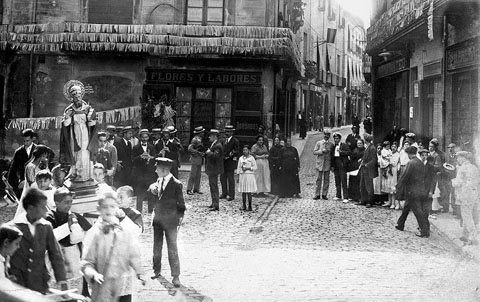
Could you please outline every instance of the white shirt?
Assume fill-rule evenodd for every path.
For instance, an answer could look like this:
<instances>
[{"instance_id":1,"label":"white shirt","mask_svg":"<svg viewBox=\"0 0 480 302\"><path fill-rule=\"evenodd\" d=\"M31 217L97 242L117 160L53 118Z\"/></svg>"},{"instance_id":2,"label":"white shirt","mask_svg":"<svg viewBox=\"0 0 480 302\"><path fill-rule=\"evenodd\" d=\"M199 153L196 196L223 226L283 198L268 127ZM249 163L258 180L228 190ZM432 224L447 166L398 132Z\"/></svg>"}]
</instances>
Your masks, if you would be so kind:
<instances>
[{"instance_id":1,"label":"white shirt","mask_svg":"<svg viewBox=\"0 0 480 302\"><path fill-rule=\"evenodd\" d=\"M340 144L339 144L335 146L334 153L334 157L340 157L339 148L340 150Z\"/></svg>"},{"instance_id":2,"label":"white shirt","mask_svg":"<svg viewBox=\"0 0 480 302\"><path fill-rule=\"evenodd\" d=\"M144 145L143 142L141 145L144 152L147 152L147 144Z\"/></svg>"},{"instance_id":3,"label":"white shirt","mask_svg":"<svg viewBox=\"0 0 480 302\"><path fill-rule=\"evenodd\" d=\"M28 156L30 156L32 147L33 144L30 144L30 146L26 147L25 148L26 151Z\"/></svg>"},{"instance_id":4,"label":"white shirt","mask_svg":"<svg viewBox=\"0 0 480 302\"><path fill-rule=\"evenodd\" d=\"M3 283L7 278L6 277L7 266L7 262L5 257L3 257L0 253L0 279Z\"/></svg>"},{"instance_id":5,"label":"white shirt","mask_svg":"<svg viewBox=\"0 0 480 302\"><path fill-rule=\"evenodd\" d=\"M128 145L129 140L128 142L124 137L123 139L125 143L127 147Z\"/></svg>"},{"instance_id":6,"label":"white shirt","mask_svg":"<svg viewBox=\"0 0 480 302\"><path fill-rule=\"evenodd\" d=\"M29 222L26 216L27 213L25 212L18 215L18 216L14 218L12 222L15 223L22 223L27 225L32 236L33 237L35 236L36 226L40 224L45 224L43 225L50 224L50 223L43 218L40 219L34 222L33 224Z\"/></svg>"}]
</instances>

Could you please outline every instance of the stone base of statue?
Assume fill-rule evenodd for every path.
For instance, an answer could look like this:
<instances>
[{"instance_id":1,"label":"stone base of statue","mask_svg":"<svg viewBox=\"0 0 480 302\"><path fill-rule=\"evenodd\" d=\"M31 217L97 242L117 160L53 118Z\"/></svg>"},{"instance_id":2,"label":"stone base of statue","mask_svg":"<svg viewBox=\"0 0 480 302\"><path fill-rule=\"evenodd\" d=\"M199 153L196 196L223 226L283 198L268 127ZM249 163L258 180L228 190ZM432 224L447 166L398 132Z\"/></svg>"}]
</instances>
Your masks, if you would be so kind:
<instances>
[{"instance_id":1,"label":"stone base of statue","mask_svg":"<svg viewBox=\"0 0 480 302\"><path fill-rule=\"evenodd\" d=\"M79 214L97 212L97 208L99 197L98 187L98 183L94 180L82 181L73 181L67 180L64 185L72 192L75 193L72 205L71 211L74 212L81 213Z\"/></svg>"}]
</instances>

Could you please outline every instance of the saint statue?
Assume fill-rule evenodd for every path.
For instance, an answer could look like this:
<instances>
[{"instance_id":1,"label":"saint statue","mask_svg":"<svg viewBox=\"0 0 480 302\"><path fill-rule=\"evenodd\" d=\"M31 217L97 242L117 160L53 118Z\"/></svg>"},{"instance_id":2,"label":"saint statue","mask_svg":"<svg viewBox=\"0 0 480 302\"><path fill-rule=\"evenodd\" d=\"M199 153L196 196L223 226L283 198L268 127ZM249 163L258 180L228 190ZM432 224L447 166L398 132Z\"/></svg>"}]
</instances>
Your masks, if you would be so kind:
<instances>
[{"instance_id":1,"label":"saint statue","mask_svg":"<svg viewBox=\"0 0 480 302\"><path fill-rule=\"evenodd\" d=\"M60 162L71 166L68 178L72 181L79 182L87 181L91 179L91 168L90 153L95 147L95 140L94 140L96 121L96 114L94 109L82 99L85 93L84 85L79 81L71 80L64 85L64 95L71 103L64 111L60 141Z\"/></svg>"}]
</instances>

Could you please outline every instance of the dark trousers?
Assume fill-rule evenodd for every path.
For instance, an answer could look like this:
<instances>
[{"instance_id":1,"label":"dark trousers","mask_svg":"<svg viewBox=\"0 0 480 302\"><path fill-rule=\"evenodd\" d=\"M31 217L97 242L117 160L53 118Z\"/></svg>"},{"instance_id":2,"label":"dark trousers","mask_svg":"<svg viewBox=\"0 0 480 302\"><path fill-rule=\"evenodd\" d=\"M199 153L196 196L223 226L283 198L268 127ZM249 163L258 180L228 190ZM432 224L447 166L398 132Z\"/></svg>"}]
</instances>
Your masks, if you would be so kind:
<instances>
[{"instance_id":1,"label":"dark trousers","mask_svg":"<svg viewBox=\"0 0 480 302\"><path fill-rule=\"evenodd\" d=\"M424 212L424 219L426 224L426 228L429 232L430 230L430 224L428 218L431 212L432 212L432 208L433 198L431 198L427 197L423 199L421 203L423 214Z\"/></svg>"},{"instance_id":2,"label":"dark trousers","mask_svg":"<svg viewBox=\"0 0 480 302\"><path fill-rule=\"evenodd\" d=\"M423 210L422 199L425 200L425 198L419 197L413 197L406 200L402 213L397 222L398 226L403 229L410 210L414 213L422 235L429 235L429 224L425 220L425 216ZM427 220L428 222L428 217Z\"/></svg>"},{"instance_id":3,"label":"dark trousers","mask_svg":"<svg viewBox=\"0 0 480 302\"><path fill-rule=\"evenodd\" d=\"M218 175L210 175L208 176L210 191L212 200L212 204L213 208L218 209L219 209L219 194L218 179Z\"/></svg>"},{"instance_id":4,"label":"dark trousers","mask_svg":"<svg viewBox=\"0 0 480 302\"><path fill-rule=\"evenodd\" d=\"M172 166L170 171L173 176L178 179L179 168L179 164L178 160L174 160L174 162Z\"/></svg>"},{"instance_id":5,"label":"dark trousers","mask_svg":"<svg viewBox=\"0 0 480 302\"><path fill-rule=\"evenodd\" d=\"M341 158L335 158L335 166L334 171L336 190L336 197L338 198L342 198L342 191L343 193L343 198L346 199L348 198L347 177L347 175L344 167Z\"/></svg>"},{"instance_id":6,"label":"dark trousers","mask_svg":"<svg viewBox=\"0 0 480 302\"><path fill-rule=\"evenodd\" d=\"M187 187L187 191L191 191L198 192L200 191L201 173L201 171L202 165L196 165L192 164L191 166L191 170L188 181Z\"/></svg>"},{"instance_id":7,"label":"dark trousers","mask_svg":"<svg viewBox=\"0 0 480 302\"><path fill-rule=\"evenodd\" d=\"M136 196L136 207L138 211L142 212L143 210L143 201L147 199L147 190L150 184L154 182L154 180L150 181L147 181L140 183L135 184L134 188L134 192Z\"/></svg>"},{"instance_id":8,"label":"dark trousers","mask_svg":"<svg viewBox=\"0 0 480 302\"><path fill-rule=\"evenodd\" d=\"M370 205L373 201L374 190L373 185L373 180L369 175L367 168L363 167L359 170L360 174L360 201L365 204L370 203Z\"/></svg>"},{"instance_id":9,"label":"dark trousers","mask_svg":"<svg viewBox=\"0 0 480 302\"><path fill-rule=\"evenodd\" d=\"M220 175L220 179L222 190L222 196L227 196L227 195L231 198L235 198L235 185L234 172L233 170L231 171L226 171L222 174Z\"/></svg>"},{"instance_id":10,"label":"dark trousers","mask_svg":"<svg viewBox=\"0 0 480 302\"><path fill-rule=\"evenodd\" d=\"M358 175L356 176L350 176L349 178L348 193L349 193L348 197L353 200L358 201L360 200L360 176Z\"/></svg>"},{"instance_id":11,"label":"dark trousers","mask_svg":"<svg viewBox=\"0 0 480 302\"><path fill-rule=\"evenodd\" d=\"M180 265L177 246L177 228L165 229L159 226L154 226L153 229L154 236L153 251L153 268L154 272L161 272L161 263L162 257L163 239L165 233L168 252L168 258L171 270L172 277L179 276L180 274Z\"/></svg>"}]
</instances>

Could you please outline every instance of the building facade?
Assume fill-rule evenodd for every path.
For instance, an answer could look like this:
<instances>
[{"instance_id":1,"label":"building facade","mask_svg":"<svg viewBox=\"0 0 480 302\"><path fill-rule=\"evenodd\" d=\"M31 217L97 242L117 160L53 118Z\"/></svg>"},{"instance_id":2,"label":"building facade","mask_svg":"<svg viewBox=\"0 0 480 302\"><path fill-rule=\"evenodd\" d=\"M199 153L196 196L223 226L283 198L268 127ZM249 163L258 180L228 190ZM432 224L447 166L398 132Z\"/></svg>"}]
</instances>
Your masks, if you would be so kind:
<instances>
[{"instance_id":1,"label":"building facade","mask_svg":"<svg viewBox=\"0 0 480 302\"><path fill-rule=\"evenodd\" d=\"M373 0L372 26L368 30L367 52L372 56L373 112L374 136L377 141L381 141L394 125L406 128L413 132L426 143L433 137L439 138L443 147L453 142L463 149L473 151L478 143L478 118L480 114L478 103L478 88L479 40L480 26L478 1L449 0L417 1L411 0L381 1Z\"/></svg>"},{"instance_id":2,"label":"building facade","mask_svg":"<svg viewBox=\"0 0 480 302\"><path fill-rule=\"evenodd\" d=\"M167 0L156 1L152 0L3 0L0 35L1 63L0 76L1 100L4 113L3 121L8 129L4 136L6 149L2 153L10 156L19 140L19 131L29 125L40 131L40 141L57 148L59 135L59 118L68 104L63 94L63 86L70 78L82 81L86 88L86 101L90 102L99 114L99 129L107 124L134 125L149 128L165 125L165 113L175 108L176 114L170 117L178 130L178 136L185 145L191 140L193 128L201 125L208 129L234 124L241 141L252 142L260 125L264 125L272 131L278 123L281 131L288 133L291 126L285 122L292 111L284 105L297 94L292 83L300 76L302 61L291 28L301 26L293 10L293 2L264 1L190 0L179 1ZM290 22L279 27L279 19Z\"/></svg>"},{"instance_id":3,"label":"building facade","mask_svg":"<svg viewBox=\"0 0 480 302\"><path fill-rule=\"evenodd\" d=\"M365 101L368 97L368 89L360 89L367 86L363 74L363 59L366 37L365 29L361 20L345 10L336 1L330 0L310 1L304 1L305 13L305 24L296 35L302 54L304 65L304 76L297 84L297 90L303 92L297 94L297 105L298 111L305 112L306 117L323 116L325 125L331 126L345 125L351 123L353 115L366 116ZM330 123L330 116L334 116L334 125ZM340 125L338 118L340 114L341 118Z\"/></svg>"}]
</instances>

